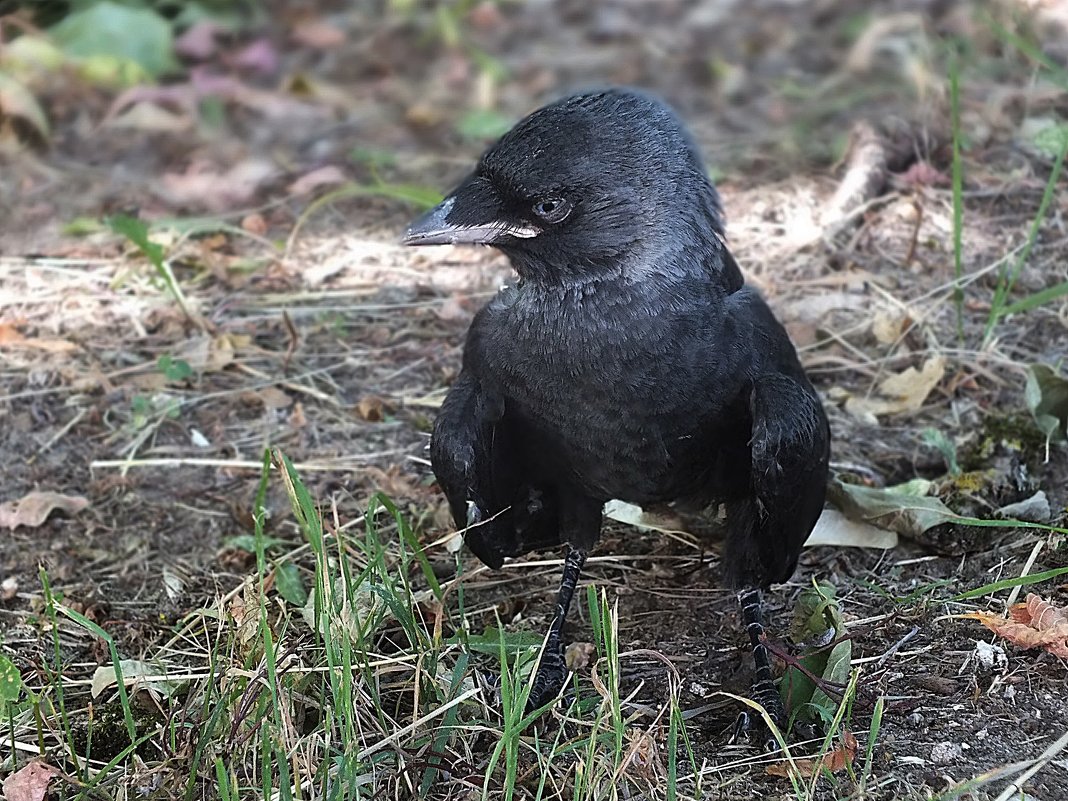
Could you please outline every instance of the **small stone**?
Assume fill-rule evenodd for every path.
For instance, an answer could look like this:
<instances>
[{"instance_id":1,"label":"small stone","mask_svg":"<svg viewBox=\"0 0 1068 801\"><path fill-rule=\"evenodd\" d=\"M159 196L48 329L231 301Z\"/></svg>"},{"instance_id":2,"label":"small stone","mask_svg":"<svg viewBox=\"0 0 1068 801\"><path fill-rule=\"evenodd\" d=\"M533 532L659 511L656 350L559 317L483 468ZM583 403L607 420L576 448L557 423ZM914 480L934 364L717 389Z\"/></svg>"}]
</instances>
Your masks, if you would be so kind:
<instances>
[{"instance_id":1,"label":"small stone","mask_svg":"<svg viewBox=\"0 0 1068 801\"><path fill-rule=\"evenodd\" d=\"M908 722L913 726L917 728L921 727L925 724L925 720L922 714L918 712L914 712L908 716Z\"/></svg>"},{"instance_id":2,"label":"small stone","mask_svg":"<svg viewBox=\"0 0 1068 801\"><path fill-rule=\"evenodd\" d=\"M944 765L952 763L960 759L963 754L963 750L960 744L947 742L943 742L935 745L932 749L930 758L932 763L937 764Z\"/></svg>"},{"instance_id":3,"label":"small stone","mask_svg":"<svg viewBox=\"0 0 1068 801\"><path fill-rule=\"evenodd\" d=\"M1003 648L998 645L988 643L981 640L976 642L973 656L980 671L989 672L1006 668L1008 663L1007 656Z\"/></svg>"}]
</instances>

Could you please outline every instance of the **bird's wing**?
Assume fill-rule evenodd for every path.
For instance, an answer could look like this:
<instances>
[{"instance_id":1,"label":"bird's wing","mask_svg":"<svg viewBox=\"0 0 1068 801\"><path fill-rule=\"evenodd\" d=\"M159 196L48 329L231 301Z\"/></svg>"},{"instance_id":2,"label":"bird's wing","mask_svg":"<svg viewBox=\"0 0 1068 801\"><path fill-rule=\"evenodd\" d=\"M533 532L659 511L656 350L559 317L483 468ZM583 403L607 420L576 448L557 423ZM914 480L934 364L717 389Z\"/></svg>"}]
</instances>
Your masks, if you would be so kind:
<instances>
[{"instance_id":1,"label":"bird's wing","mask_svg":"<svg viewBox=\"0 0 1068 801\"><path fill-rule=\"evenodd\" d=\"M555 499L548 490L541 490L531 484L526 470L519 422L506 413L506 402L503 396L480 381L472 371L465 369L448 393L436 421L431 441L431 461L434 472L448 500L454 521L465 533L465 542L480 560L494 568L500 567L505 556L515 556L534 549L559 544L559 534Z\"/></svg>"},{"instance_id":2,"label":"bird's wing","mask_svg":"<svg viewBox=\"0 0 1068 801\"><path fill-rule=\"evenodd\" d=\"M750 494L745 498L728 504L729 538L726 569L737 586L758 587L787 580L794 570L801 548L821 513L825 498L830 435L827 419L817 396L805 378L784 373L769 373L755 380L750 393L751 432L750 447Z\"/></svg>"}]
</instances>

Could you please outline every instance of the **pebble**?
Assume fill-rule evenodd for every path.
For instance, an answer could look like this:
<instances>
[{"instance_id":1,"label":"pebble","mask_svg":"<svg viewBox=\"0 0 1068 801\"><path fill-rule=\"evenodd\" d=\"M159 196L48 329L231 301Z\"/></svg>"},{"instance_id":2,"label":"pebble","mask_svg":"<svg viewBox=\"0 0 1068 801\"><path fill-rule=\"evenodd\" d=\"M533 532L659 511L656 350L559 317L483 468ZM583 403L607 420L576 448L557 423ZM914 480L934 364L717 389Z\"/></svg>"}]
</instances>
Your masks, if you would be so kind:
<instances>
[{"instance_id":1,"label":"pebble","mask_svg":"<svg viewBox=\"0 0 1068 801\"><path fill-rule=\"evenodd\" d=\"M960 744L947 742L943 742L935 745L932 749L930 758L932 763L944 765L952 763L960 759L963 754L963 750Z\"/></svg>"}]
</instances>

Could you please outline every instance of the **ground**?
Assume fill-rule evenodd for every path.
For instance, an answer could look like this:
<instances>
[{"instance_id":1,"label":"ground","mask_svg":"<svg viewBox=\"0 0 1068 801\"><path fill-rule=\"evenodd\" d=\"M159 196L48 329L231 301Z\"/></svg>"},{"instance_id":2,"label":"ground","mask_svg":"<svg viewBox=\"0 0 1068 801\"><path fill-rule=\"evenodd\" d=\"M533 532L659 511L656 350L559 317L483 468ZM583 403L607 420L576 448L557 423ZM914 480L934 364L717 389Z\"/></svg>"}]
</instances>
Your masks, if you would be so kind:
<instances>
[{"instance_id":1,"label":"ground","mask_svg":"<svg viewBox=\"0 0 1068 801\"><path fill-rule=\"evenodd\" d=\"M1058 365L1067 356L1068 198L1048 133L1068 114L1066 16L1058 3L582 2L535 0L425 7L423 3L279 4L184 65L167 89L102 89L64 70L32 84L51 121L47 134L8 126L0 161L0 504L43 490L88 501L41 523L4 528L0 556L0 649L42 699L39 716L22 695L0 745L3 776L39 754L65 775L52 794L225 797L285 784L268 742L277 734L302 793L329 786L355 797L514 798L1068 798L1065 750L1037 760L1068 729L1068 670L1054 654L1009 645L961 613L1005 610L1009 588L955 597L998 581L1065 567L1068 450L1039 431L1024 396L1029 365ZM745 693L751 672L732 594L719 585L716 535L645 532L612 522L583 577L569 641L597 643L602 661L576 661L578 712L599 710L596 725L561 709L519 732L508 713L507 688L482 687L502 670L493 631L540 636L552 607L560 555L536 554L491 572L460 551L425 455L429 425L458 365L470 317L510 272L490 250L403 250L397 237L422 203L459 179L498 129L568 87L605 83L637 84L664 95L691 127L723 195L732 250L791 332L832 420L835 476L878 488L921 477L955 512L980 519L1043 489L1053 529L942 523L886 549L816 546L805 551L794 580L771 593L772 639L783 643L800 591L817 580L834 586L860 680L846 722L862 743L855 769L792 782L765 771L772 758L725 741L740 705L717 692ZM351 563L353 602L375 630L324 629L285 581L345 575ZM330 547L315 547L276 468L257 503L264 449L285 453L323 514ZM116 655L180 684L132 686L137 732L149 736L132 756L116 689L92 687ZM99 222L117 213L143 218L170 265L180 300L132 241ZM335 642L352 640L355 678L323 702ZM1007 302L1038 299L986 328L1001 274L1025 256ZM1023 587L1064 607L1068 591L1063 577ZM375 492L392 498L403 526L381 512L364 519ZM1006 663L981 664L978 642L1004 647ZM961 204L950 187L955 142L962 156ZM959 280L953 249L956 211L962 211ZM608 609L619 628L606 636L594 618ZM959 75L959 126L953 125L952 71ZM688 749L675 740L672 709L684 720ZM964 472L950 477L939 434ZM507 770L497 745L519 743ZM875 699L882 697L882 726L871 727ZM1038 763L1013 796L1010 782ZM461 648L464 630L483 647Z\"/></svg>"}]
</instances>

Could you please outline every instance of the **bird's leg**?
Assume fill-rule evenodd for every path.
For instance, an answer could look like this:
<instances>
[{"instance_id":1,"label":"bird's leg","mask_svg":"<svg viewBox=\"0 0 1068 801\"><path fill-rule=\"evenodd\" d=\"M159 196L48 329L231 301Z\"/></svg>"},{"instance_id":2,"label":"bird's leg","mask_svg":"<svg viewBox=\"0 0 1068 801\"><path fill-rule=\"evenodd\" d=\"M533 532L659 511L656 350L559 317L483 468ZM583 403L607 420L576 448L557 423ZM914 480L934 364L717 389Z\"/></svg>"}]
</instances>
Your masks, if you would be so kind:
<instances>
[{"instance_id":1,"label":"bird's leg","mask_svg":"<svg viewBox=\"0 0 1068 801\"><path fill-rule=\"evenodd\" d=\"M757 588L744 591L739 596L743 620L750 640L755 662L755 675L751 698L761 705L777 728L785 732L788 720L785 708L774 682L771 660L765 640L765 631L763 623L763 601L761 589ZM755 729L766 730L764 726L754 725L753 712L747 709L741 713L735 726L734 740L743 735L750 737ZM770 731L766 731L765 749L772 750L777 748L777 743Z\"/></svg>"},{"instance_id":2,"label":"bird's leg","mask_svg":"<svg viewBox=\"0 0 1068 801\"><path fill-rule=\"evenodd\" d=\"M568 546L554 614L534 679L527 705L528 710L538 709L554 699L562 688L567 675L567 670L563 655L562 638L562 629L569 610L582 568L589 553L584 549Z\"/></svg>"}]
</instances>

